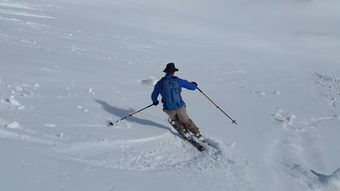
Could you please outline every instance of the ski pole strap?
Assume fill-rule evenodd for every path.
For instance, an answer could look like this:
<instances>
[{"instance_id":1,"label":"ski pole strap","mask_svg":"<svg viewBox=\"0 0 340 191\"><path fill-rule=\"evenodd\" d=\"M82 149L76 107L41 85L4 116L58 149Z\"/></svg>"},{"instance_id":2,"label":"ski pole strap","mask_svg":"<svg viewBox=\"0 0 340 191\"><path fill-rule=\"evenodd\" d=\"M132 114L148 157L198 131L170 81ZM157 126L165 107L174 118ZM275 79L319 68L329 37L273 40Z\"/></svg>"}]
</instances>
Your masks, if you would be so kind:
<instances>
[{"instance_id":1,"label":"ski pole strap","mask_svg":"<svg viewBox=\"0 0 340 191\"><path fill-rule=\"evenodd\" d=\"M213 104L225 115L233 122L231 123L238 125L236 121L236 120L233 119L225 112L210 98L199 88L197 86L197 88L202 94L203 95Z\"/></svg>"}]
</instances>

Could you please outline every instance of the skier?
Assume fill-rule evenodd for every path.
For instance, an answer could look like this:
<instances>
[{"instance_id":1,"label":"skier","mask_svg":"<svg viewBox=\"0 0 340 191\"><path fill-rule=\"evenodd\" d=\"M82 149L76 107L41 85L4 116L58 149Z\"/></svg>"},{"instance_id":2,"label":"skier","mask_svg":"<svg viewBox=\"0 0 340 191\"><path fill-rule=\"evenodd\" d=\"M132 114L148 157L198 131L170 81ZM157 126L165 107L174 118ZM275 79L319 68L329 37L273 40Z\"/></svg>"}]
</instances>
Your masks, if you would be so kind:
<instances>
[{"instance_id":1,"label":"skier","mask_svg":"<svg viewBox=\"0 0 340 191\"><path fill-rule=\"evenodd\" d=\"M200 132L199 128L195 124L189 117L186 111L186 106L182 98L181 93L181 88L183 87L190 90L197 90L197 82L188 82L188 81L175 76L174 75L175 72L180 71L175 67L174 63L168 63L163 71L167 74L161 79L157 82L151 95L151 98L154 106L159 104L158 97L160 93L162 97L163 110L169 117L169 121L177 131L178 131L187 138L190 136L188 131L192 132L198 140L203 141L204 139Z\"/></svg>"}]
</instances>

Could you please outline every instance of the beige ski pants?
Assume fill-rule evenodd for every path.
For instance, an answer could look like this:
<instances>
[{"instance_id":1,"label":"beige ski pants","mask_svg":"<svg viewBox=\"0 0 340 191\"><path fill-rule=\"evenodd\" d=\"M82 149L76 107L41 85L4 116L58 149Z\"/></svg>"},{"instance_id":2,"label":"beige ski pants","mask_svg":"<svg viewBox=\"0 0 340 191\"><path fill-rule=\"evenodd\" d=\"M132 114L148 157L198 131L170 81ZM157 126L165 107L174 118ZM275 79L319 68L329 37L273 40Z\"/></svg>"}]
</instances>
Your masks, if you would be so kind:
<instances>
[{"instance_id":1,"label":"beige ski pants","mask_svg":"<svg viewBox=\"0 0 340 191\"><path fill-rule=\"evenodd\" d=\"M186 107L184 106L176 110L162 110L169 116L170 120L174 122L174 125L173 125L176 130L180 130L180 129L184 128L195 134L200 132L198 128L194 123L189 117L186 111Z\"/></svg>"}]
</instances>

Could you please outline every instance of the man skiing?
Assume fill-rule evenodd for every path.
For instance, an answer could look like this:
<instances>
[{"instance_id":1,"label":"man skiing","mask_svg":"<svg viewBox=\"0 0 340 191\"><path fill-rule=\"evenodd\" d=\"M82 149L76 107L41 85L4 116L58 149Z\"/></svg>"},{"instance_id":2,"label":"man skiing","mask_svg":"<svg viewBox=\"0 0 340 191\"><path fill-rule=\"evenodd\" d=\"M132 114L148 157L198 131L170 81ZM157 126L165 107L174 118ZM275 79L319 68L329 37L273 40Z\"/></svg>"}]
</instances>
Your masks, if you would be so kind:
<instances>
[{"instance_id":1,"label":"man skiing","mask_svg":"<svg viewBox=\"0 0 340 191\"><path fill-rule=\"evenodd\" d=\"M199 129L189 117L186 111L186 106L183 100L181 95L182 87L191 90L197 90L197 82L188 82L188 81L175 76L174 75L175 72L180 71L175 67L174 63L168 63L163 71L167 74L161 79L157 82L151 95L151 98L154 106L159 104L158 97L160 93L162 97L163 110L169 117L169 121L175 129L183 135L188 138L190 136L188 131L192 132L201 142L204 138L200 133Z\"/></svg>"}]
</instances>

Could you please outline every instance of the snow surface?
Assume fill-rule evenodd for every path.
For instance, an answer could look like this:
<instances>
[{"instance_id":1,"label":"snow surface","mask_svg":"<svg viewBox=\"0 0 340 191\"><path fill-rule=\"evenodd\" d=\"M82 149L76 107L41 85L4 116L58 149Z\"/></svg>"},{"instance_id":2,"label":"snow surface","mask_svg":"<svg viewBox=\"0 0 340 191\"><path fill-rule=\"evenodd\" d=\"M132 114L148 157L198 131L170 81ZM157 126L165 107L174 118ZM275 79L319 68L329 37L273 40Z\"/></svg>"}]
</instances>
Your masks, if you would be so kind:
<instances>
[{"instance_id":1,"label":"snow surface","mask_svg":"<svg viewBox=\"0 0 340 191\"><path fill-rule=\"evenodd\" d=\"M303 190L320 191L340 191L340 112L339 108L340 92L340 2L336 0L238 0L185 0L100 0L96 1L82 0L0 0L0 190L79 190L83 191L138 190L226 190L245 191L254 190L299 191ZM198 92L183 91L189 114L201 130L218 149L211 148L201 153L184 141L170 128L160 107L153 107L110 128L105 125L106 120L116 120L150 104L150 94L155 83L163 75L162 71L168 62L174 62L179 69L178 76L198 83L200 88L239 123L237 127Z\"/></svg>"}]
</instances>

